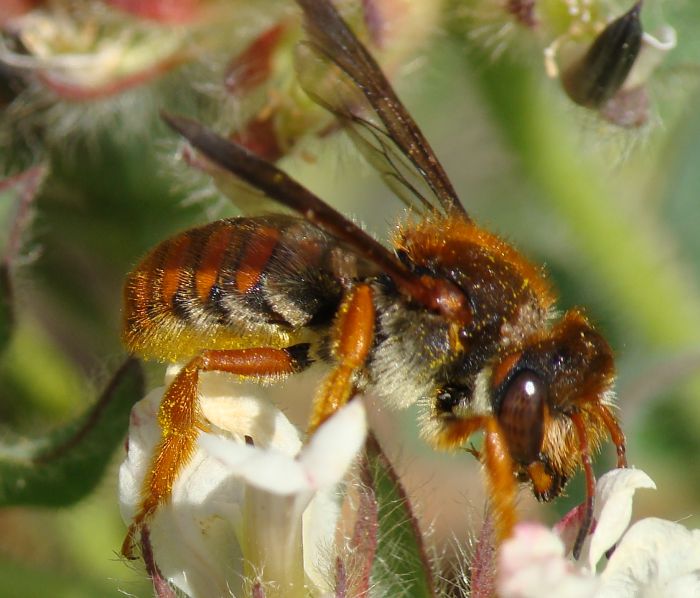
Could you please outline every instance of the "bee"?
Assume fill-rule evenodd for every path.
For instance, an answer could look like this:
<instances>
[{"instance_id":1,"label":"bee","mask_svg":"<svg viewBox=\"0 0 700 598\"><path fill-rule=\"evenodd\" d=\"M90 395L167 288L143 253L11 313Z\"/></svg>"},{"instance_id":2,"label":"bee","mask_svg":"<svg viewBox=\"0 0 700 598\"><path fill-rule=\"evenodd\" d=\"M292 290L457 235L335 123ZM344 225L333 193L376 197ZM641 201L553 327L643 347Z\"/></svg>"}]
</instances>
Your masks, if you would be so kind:
<instances>
[{"instance_id":1,"label":"bee","mask_svg":"<svg viewBox=\"0 0 700 598\"><path fill-rule=\"evenodd\" d=\"M299 77L308 94L333 114L410 209L387 248L274 165L192 120L164 114L165 120L208 160L258 190L289 212L227 219L187 231L161 243L137 265L125 283L124 342L131 352L146 358L185 363L164 394L158 418L163 431L142 490L142 502L122 548L129 555L137 532L169 497L174 481L192 454L199 430L206 426L198 409L198 373L218 370L263 383L277 381L307 369L315 361L329 368L313 399L309 434L356 393L373 393L395 408L419 403L421 437L439 450L464 448L474 433L484 433L481 450L470 449L484 465L499 540L508 537L516 521L515 499L519 483L528 484L541 502L558 497L576 470L582 467L586 480L585 516L574 549L578 555L591 522L595 484L591 458L606 436L617 446L617 466L626 467L625 439L613 410L614 361L611 347L579 308L557 316L554 293L543 271L497 235L478 226L467 213L434 152L375 61L329 1L296 0L304 15L307 40L297 50Z\"/></svg>"}]
</instances>

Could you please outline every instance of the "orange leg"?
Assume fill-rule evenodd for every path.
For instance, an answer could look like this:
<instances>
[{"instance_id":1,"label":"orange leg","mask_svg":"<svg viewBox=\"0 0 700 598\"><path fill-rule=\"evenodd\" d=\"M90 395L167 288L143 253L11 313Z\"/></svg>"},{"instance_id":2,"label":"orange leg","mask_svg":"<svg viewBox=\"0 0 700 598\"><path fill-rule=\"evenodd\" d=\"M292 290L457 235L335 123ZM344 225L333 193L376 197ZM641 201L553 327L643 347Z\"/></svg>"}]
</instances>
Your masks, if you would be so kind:
<instances>
[{"instance_id":1,"label":"orange leg","mask_svg":"<svg viewBox=\"0 0 700 598\"><path fill-rule=\"evenodd\" d=\"M166 391L159 408L158 419L162 432L161 440L154 452L149 472L143 483L141 504L128 532L122 547L122 555L131 556L136 533L159 506L169 499L174 482L193 454L198 433L206 425L200 414L198 400L198 380L200 371L222 371L246 377L262 378L280 376L298 371L308 364L307 345L297 345L286 349L260 348L233 350L205 350L188 362L177 375Z\"/></svg>"},{"instance_id":2,"label":"orange leg","mask_svg":"<svg viewBox=\"0 0 700 598\"><path fill-rule=\"evenodd\" d=\"M516 519L515 503L517 490L513 464L506 441L496 419L488 416L476 416L464 419L446 420L441 429L430 440L437 448L447 450L462 446L475 431L483 430L485 434L483 447L479 454L486 469L498 541L502 541L511 535Z\"/></svg>"},{"instance_id":3,"label":"orange leg","mask_svg":"<svg viewBox=\"0 0 700 598\"><path fill-rule=\"evenodd\" d=\"M586 432L586 425L580 413L575 413L570 416L575 428L579 444L579 452L584 471L586 482L586 499L581 526L578 533L573 547L572 554L576 560L579 558L583 544L590 528L593 518L594 500L596 483L592 465L592 460Z\"/></svg>"},{"instance_id":4,"label":"orange leg","mask_svg":"<svg viewBox=\"0 0 700 598\"><path fill-rule=\"evenodd\" d=\"M353 377L357 370L363 366L371 348L374 336L374 327L375 313L370 286L360 285L351 290L341 304L334 327L334 339L332 354L337 363L315 396L308 432L312 433L331 415L349 400L353 391Z\"/></svg>"},{"instance_id":5,"label":"orange leg","mask_svg":"<svg viewBox=\"0 0 700 598\"><path fill-rule=\"evenodd\" d=\"M495 515L495 521L498 541L502 541L511 535L516 521L516 511L515 507L517 487L513 471L513 464L506 441L495 418L488 417L485 426L484 448L485 458L484 462L488 476L491 493L491 499Z\"/></svg>"},{"instance_id":6,"label":"orange leg","mask_svg":"<svg viewBox=\"0 0 700 598\"><path fill-rule=\"evenodd\" d=\"M626 449L626 441L625 436L616 418L607 406L600 404L596 404L592 407L601 417L605 425L616 448L617 454L617 468L627 468Z\"/></svg>"}]
</instances>

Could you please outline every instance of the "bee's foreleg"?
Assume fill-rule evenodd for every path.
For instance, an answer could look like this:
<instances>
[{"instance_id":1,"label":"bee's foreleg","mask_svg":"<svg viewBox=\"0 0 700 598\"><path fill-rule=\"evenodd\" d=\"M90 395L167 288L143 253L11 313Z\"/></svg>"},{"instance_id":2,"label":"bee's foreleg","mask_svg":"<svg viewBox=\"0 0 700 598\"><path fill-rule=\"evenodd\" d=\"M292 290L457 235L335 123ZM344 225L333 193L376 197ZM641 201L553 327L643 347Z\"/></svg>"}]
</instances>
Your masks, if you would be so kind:
<instances>
[{"instance_id":1,"label":"bee's foreleg","mask_svg":"<svg viewBox=\"0 0 700 598\"><path fill-rule=\"evenodd\" d=\"M611 439L616 448L617 456L617 468L627 468L626 447L626 441L625 436L615 416L607 405L602 404L599 402L592 405L593 411L599 415L607 429Z\"/></svg>"},{"instance_id":2,"label":"bee's foreleg","mask_svg":"<svg viewBox=\"0 0 700 598\"><path fill-rule=\"evenodd\" d=\"M593 522L594 500L596 488L596 481L592 465L591 448L587 430L588 426L580 411L576 411L570 415L577 436L580 462L584 472L586 483L586 499L581 514L581 524L572 551L574 558L578 559L584 543ZM587 405L586 408L601 420L608 432L616 448L617 454L617 468L627 467L625 436L616 418L608 406L598 401Z\"/></svg>"},{"instance_id":3,"label":"bee's foreleg","mask_svg":"<svg viewBox=\"0 0 700 598\"><path fill-rule=\"evenodd\" d=\"M502 541L511 535L516 519L515 503L517 488L513 464L505 437L496 419L488 414L468 417L433 418L433 425L426 435L426 440L438 449L449 450L463 446L474 433L480 430L484 432L483 446L479 454L487 474L498 540Z\"/></svg>"},{"instance_id":4,"label":"bee's foreleg","mask_svg":"<svg viewBox=\"0 0 700 598\"><path fill-rule=\"evenodd\" d=\"M579 453L586 480L586 499L582 515L581 524L572 550L572 554L576 560L579 558L583 544L590 529L593 519L594 502L596 483L592 465L592 461L585 423L579 412L570 415L575 430L579 445Z\"/></svg>"}]
</instances>

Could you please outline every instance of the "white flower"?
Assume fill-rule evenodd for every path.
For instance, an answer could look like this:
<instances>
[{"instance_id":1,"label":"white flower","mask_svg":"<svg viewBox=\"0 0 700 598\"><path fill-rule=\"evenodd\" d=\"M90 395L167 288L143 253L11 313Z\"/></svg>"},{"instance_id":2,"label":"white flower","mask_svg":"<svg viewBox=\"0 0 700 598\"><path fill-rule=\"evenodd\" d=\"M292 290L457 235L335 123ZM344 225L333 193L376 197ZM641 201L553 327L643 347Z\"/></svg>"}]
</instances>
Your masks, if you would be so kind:
<instances>
[{"instance_id":1,"label":"white flower","mask_svg":"<svg viewBox=\"0 0 700 598\"><path fill-rule=\"evenodd\" d=\"M175 482L170 502L159 509L148 524L155 563L161 576L190 596L240 596L249 593L252 582L261 582L268 596L309 596L328 591L328 557L332 556L338 511L335 489L364 443L366 432L365 409L357 397L320 427L307 444L303 446L298 431L272 403L261 397L260 386L240 383L226 374L209 373L201 375L200 388L202 411L213 429L200 435L197 451ZM127 456L120 470L120 502L124 520L130 524L139 502L141 486L155 445L161 434L156 420L163 388L153 391L132 409Z\"/></svg>"},{"instance_id":2,"label":"white flower","mask_svg":"<svg viewBox=\"0 0 700 598\"><path fill-rule=\"evenodd\" d=\"M668 25L665 25L657 31L656 36L646 32L643 34L640 52L627 78L624 83L623 88L628 89L643 85L648 82L653 73L660 65L668 53L676 47L677 43L677 35L675 30Z\"/></svg>"},{"instance_id":3,"label":"white flower","mask_svg":"<svg viewBox=\"0 0 700 598\"><path fill-rule=\"evenodd\" d=\"M689 530L679 524L655 518L640 520L627 529L631 518L633 493L639 488L656 488L653 482L643 471L632 469L619 469L607 473L598 481L593 531L587 539L579 562L566 558L580 523L580 508L574 511L555 527L556 532L534 523L523 523L516 526L514 536L503 544L499 554L497 586L500 598L525 598L551 595L566 598L631 598L636 597L673 598L700 596L700 530ZM604 570L597 574L597 569L604 554L616 545Z\"/></svg>"}]
</instances>

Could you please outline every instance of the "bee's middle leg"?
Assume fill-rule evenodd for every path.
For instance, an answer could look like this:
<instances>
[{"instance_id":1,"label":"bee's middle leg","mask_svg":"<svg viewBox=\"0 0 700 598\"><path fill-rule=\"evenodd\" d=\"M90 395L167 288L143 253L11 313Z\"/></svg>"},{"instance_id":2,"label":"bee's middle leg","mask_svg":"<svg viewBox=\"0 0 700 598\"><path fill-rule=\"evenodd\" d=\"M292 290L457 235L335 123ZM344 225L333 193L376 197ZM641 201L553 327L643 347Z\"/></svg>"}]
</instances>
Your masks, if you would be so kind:
<instances>
[{"instance_id":1,"label":"bee's middle leg","mask_svg":"<svg viewBox=\"0 0 700 598\"><path fill-rule=\"evenodd\" d=\"M368 285L362 284L351 289L341 303L332 331L333 336L331 349L336 365L321 386L315 397L308 432L313 433L319 425L349 400L354 389L353 378L357 370L363 366L370 351L374 337L375 313L371 289Z\"/></svg>"}]
</instances>

